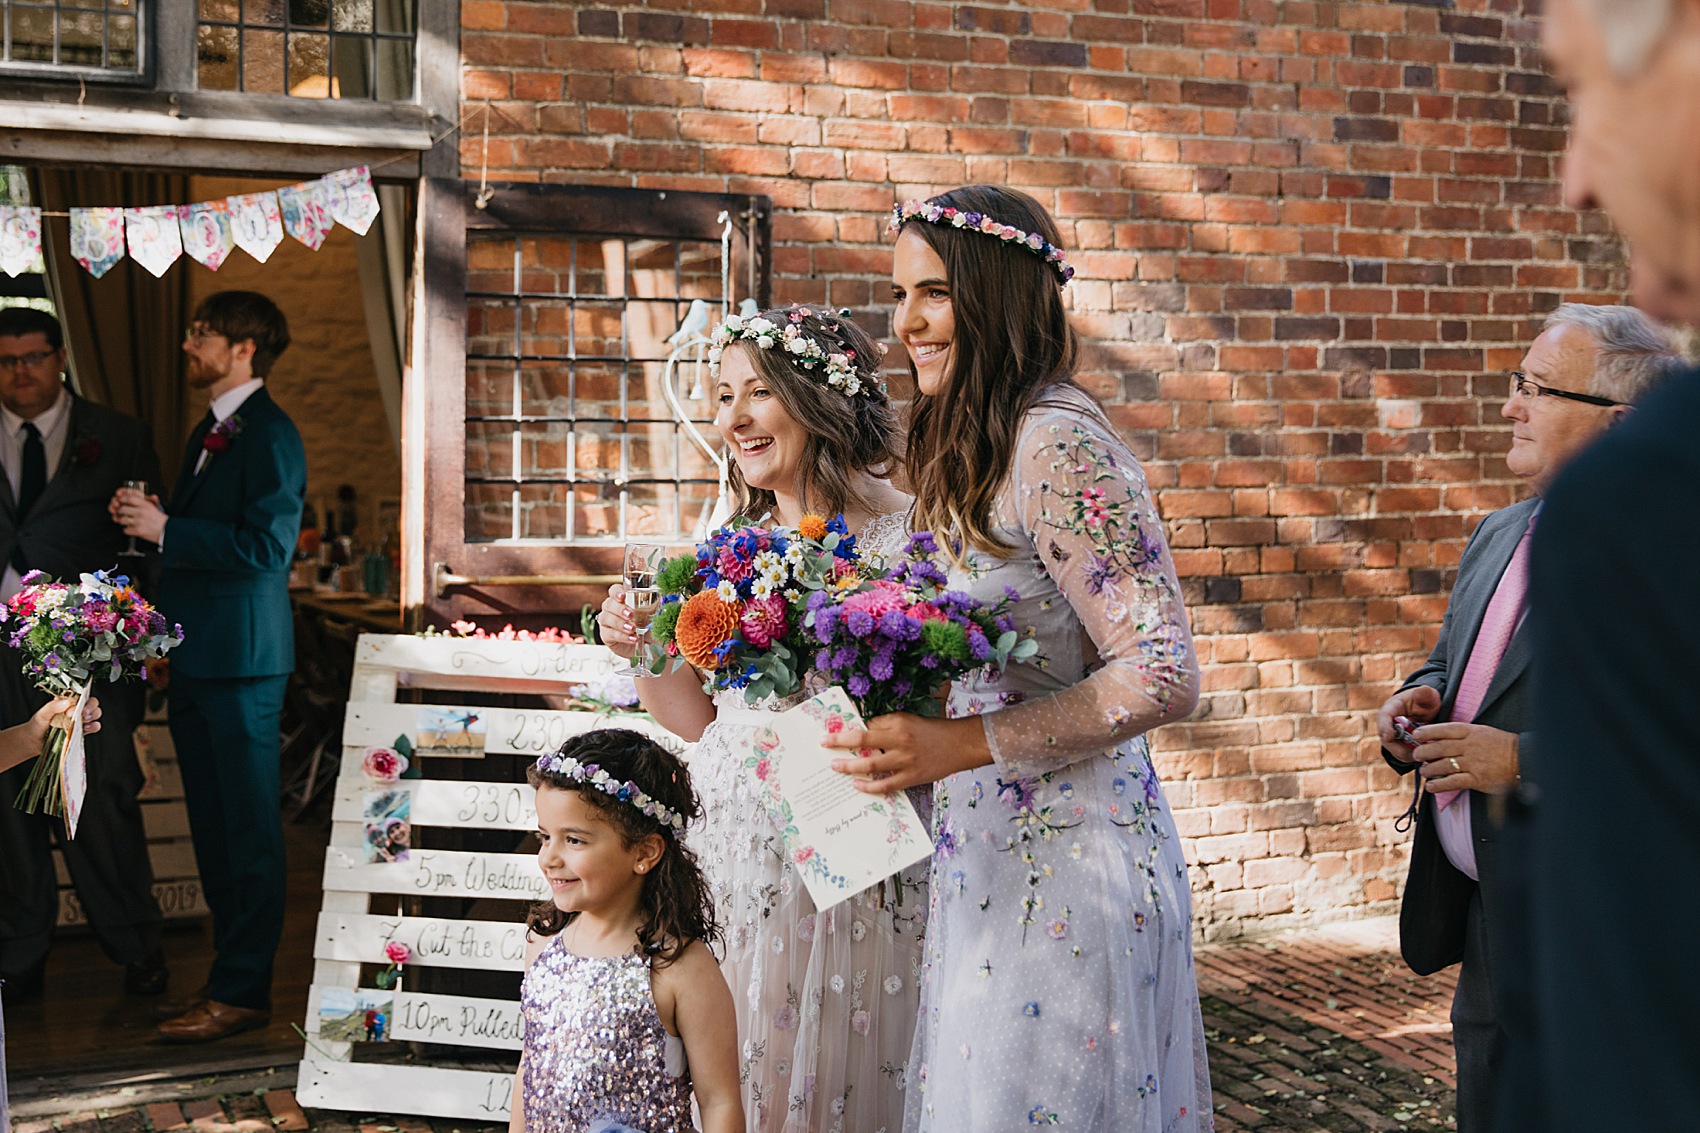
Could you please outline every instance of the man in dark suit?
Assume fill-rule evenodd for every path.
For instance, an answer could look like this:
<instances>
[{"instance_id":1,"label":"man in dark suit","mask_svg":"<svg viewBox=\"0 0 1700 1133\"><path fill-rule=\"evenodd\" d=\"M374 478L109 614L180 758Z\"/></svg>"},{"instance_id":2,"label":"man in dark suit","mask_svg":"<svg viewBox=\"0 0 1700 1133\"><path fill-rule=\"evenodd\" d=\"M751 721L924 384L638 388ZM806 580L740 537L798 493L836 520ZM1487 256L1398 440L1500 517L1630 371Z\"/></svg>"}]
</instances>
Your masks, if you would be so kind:
<instances>
[{"instance_id":1,"label":"man in dark suit","mask_svg":"<svg viewBox=\"0 0 1700 1133\"><path fill-rule=\"evenodd\" d=\"M1532 973L1528 1000L1540 1031L1533 1072L1512 1080L1501 1129L1544 1133L1691 1129L1700 1123L1700 1042L1693 1036L1700 995L1694 971L1700 920L1693 879L1700 874L1700 731L1696 717L1700 665L1700 374L1690 370L1665 383L1627 421L1577 457L1550 488L1532 552L1530 627L1535 649L1533 723L1541 738L1522 793L1531 797L1507 824L1529 836ZM1564 180L1567 204L1581 208L1603 205L1630 248L1631 282L1638 305L1673 322L1700 326L1700 203L1693 160L1700 143L1700 0L1549 0L1543 27L1545 56L1573 105Z\"/></svg>"},{"instance_id":2,"label":"man in dark suit","mask_svg":"<svg viewBox=\"0 0 1700 1133\"><path fill-rule=\"evenodd\" d=\"M1377 724L1385 758L1399 772L1418 771L1415 837L1400 919L1401 950L1408 964L1421 975L1462 962L1452 1013L1458 1084L1457 1123L1461 1133L1490 1130L1498 1075L1512 1047L1533 1041L1503 1018L1495 1003L1500 985L1517 978L1516 946L1501 946L1501 913L1508 888L1522 884L1516 868L1506 871L1497 852L1495 797L1511 791L1530 752L1530 638L1523 628L1529 549L1542 494L1573 455L1630 412L1629 406L1669 373L1678 362L1666 333L1633 308L1567 304L1554 311L1513 376L1502 414L1513 423L1507 467L1532 485L1538 496L1498 511L1483 519L1464 550L1438 641L1428 661L1380 708ZM1397 738L1395 717L1417 721L1415 747Z\"/></svg>"},{"instance_id":3,"label":"man in dark suit","mask_svg":"<svg viewBox=\"0 0 1700 1133\"><path fill-rule=\"evenodd\" d=\"M62 381L66 357L60 325L52 315L26 308L0 309L0 563L0 602L18 592L22 575L33 569L73 583L80 574L121 565L133 573L141 563L121 557L127 541L107 513L107 500L127 480L157 481L158 465L148 430L140 421L75 396ZM9 1003L39 996L60 903L49 841L57 839L81 905L105 954L126 967L125 988L136 995L164 992L168 976L160 946L161 912L153 893L153 878L138 799L144 780L133 745L133 731L142 714L142 687L103 683L97 687L106 726L87 741L88 785L77 837L67 840L60 819L20 812L14 804L33 765L0 774L0 970ZM49 699L23 676L18 653L0 644L0 727L21 723Z\"/></svg>"},{"instance_id":4,"label":"man in dark suit","mask_svg":"<svg viewBox=\"0 0 1700 1133\"><path fill-rule=\"evenodd\" d=\"M169 1041L202 1043L265 1025L269 1020L271 972L283 926L286 871L279 797L279 718L288 674L295 663L287 582L304 503L306 463L299 432L264 389L264 380L290 340L285 318L272 301L255 292L226 291L209 296L197 307L184 347L189 357L188 382L211 397L209 412L191 435L168 507L130 491L113 498L111 510L126 531L161 546L161 612L184 626L184 642L172 652L169 709L202 885L214 923L216 959L201 996L183 1004L183 1014L160 1023L159 1034Z\"/></svg>"}]
</instances>

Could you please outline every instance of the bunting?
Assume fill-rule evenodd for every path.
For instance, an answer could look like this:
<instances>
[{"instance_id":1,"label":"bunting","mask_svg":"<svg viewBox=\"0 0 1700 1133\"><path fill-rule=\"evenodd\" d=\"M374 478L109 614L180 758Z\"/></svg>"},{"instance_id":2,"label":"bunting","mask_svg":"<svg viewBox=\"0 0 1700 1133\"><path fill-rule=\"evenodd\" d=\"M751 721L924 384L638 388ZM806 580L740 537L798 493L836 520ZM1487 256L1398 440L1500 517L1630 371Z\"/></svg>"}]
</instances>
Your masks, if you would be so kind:
<instances>
[{"instance_id":1,"label":"bunting","mask_svg":"<svg viewBox=\"0 0 1700 1133\"><path fill-rule=\"evenodd\" d=\"M190 204L124 208L69 208L69 221L72 258L98 279L127 254L157 278L184 254L213 271L219 270L237 246L264 264L286 234L316 252L337 224L364 236L381 209L367 165L333 172L321 178L267 191ZM0 269L13 277L30 269L41 255L43 210L35 207L0 205Z\"/></svg>"}]
</instances>

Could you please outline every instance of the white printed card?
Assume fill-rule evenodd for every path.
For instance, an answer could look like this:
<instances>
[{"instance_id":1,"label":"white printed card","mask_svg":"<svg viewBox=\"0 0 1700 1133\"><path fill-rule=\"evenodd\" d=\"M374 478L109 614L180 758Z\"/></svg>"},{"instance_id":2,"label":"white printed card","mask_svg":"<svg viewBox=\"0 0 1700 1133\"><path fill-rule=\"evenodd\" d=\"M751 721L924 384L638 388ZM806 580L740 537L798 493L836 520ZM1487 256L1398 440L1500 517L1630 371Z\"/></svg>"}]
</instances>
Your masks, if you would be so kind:
<instances>
[{"instance_id":1,"label":"white printed card","mask_svg":"<svg viewBox=\"0 0 1700 1133\"><path fill-rule=\"evenodd\" d=\"M831 770L830 762L843 753L821 745L826 736L850 728L859 729L864 725L848 695L837 685L776 717L771 725L756 733L753 753L745 759L745 772L753 776L770 817L782 836L787 857L796 868L817 908L824 910L906 868L929 858L932 848L928 832L908 798L901 792L883 796L858 792L847 775Z\"/></svg>"}]
</instances>

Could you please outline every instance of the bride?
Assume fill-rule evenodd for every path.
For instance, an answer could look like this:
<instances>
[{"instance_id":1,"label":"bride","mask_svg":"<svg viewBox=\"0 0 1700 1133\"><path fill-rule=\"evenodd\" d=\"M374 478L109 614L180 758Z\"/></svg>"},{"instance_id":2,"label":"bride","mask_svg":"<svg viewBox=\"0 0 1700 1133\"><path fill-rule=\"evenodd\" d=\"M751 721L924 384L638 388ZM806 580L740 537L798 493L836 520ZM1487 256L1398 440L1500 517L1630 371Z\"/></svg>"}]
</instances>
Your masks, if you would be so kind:
<instances>
[{"instance_id":1,"label":"bride","mask_svg":"<svg viewBox=\"0 0 1700 1133\"><path fill-rule=\"evenodd\" d=\"M741 767L756 731L798 699L749 706L741 689L706 695L701 674L685 666L661 676L638 676L639 699L659 723L697 747L689 763L706 813L703 825L686 836L704 864L725 930L723 969L737 1003L741 1078L751 1129L763 1133L899 1130L906 1068L917 1011L917 978L926 901L924 864L818 914ZM864 557L889 557L905 542L910 499L885 479L898 462L898 419L879 377L881 351L859 327L830 311L794 305L716 331L725 346L716 371L717 428L735 457L731 477L737 518L795 528L804 515L843 516ZM856 380L829 382L821 367L805 369L764 330L794 323L828 355L845 354L854 366ZM622 587L612 586L598 618L603 642L623 657L634 652L634 621Z\"/></svg>"}]
</instances>

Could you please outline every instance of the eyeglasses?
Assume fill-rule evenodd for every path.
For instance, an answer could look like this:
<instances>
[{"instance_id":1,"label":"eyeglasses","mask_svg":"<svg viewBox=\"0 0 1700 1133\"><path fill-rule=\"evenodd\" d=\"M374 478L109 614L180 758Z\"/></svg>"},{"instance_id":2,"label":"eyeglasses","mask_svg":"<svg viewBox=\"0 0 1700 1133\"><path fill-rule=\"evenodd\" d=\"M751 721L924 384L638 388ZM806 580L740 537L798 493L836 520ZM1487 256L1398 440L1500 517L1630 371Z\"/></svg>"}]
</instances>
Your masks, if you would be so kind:
<instances>
[{"instance_id":1,"label":"eyeglasses","mask_svg":"<svg viewBox=\"0 0 1700 1133\"><path fill-rule=\"evenodd\" d=\"M1511 375L1514 380L1514 387L1517 394L1526 399L1531 400L1544 395L1605 407L1626 405L1627 403L1595 395L1573 392L1542 385L1531 380L1522 372L1512 370Z\"/></svg>"},{"instance_id":2,"label":"eyeglasses","mask_svg":"<svg viewBox=\"0 0 1700 1133\"><path fill-rule=\"evenodd\" d=\"M47 351L35 351L21 355L0 355L0 370L12 370L21 364L26 367L32 369L57 355L57 351L52 350Z\"/></svg>"},{"instance_id":3,"label":"eyeglasses","mask_svg":"<svg viewBox=\"0 0 1700 1133\"><path fill-rule=\"evenodd\" d=\"M224 337L217 332L207 327L190 327L185 330L184 339L198 344L212 338Z\"/></svg>"}]
</instances>

